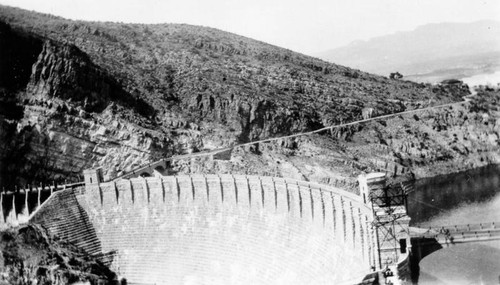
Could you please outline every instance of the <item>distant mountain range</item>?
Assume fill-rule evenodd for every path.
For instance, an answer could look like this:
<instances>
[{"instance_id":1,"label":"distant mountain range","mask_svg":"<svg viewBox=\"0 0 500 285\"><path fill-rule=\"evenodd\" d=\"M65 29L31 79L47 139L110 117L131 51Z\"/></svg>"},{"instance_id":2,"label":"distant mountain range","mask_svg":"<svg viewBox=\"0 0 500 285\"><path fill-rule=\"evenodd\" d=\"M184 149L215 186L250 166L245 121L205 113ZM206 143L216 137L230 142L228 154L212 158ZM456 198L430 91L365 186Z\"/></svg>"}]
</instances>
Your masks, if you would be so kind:
<instances>
[{"instance_id":1,"label":"distant mountain range","mask_svg":"<svg viewBox=\"0 0 500 285\"><path fill-rule=\"evenodd\" d=\"M81 170L98 165L105 169L105 176L114 177L117 170L125 171L160 158L319 129L331 125L360 119L364 108L373 108L379 115L399 112L408 109L461 100L462 93L401 80L395 80L354 70L244 37L211 28L180 24L147 25L74 21L0 5L0 187L47 179L72 179L78 182ZM343 134L324 135L325 143L314 139L319 149L325 149L324 166L336 165L338 173L353 173L343 161L332 165L329 149ZM250 164L233 165L248 174L268 170L251 159L242 159ZM312 169L317 173L318 156L314 156ZM304 168L298 172L304 175L310 171ZM275 163L275 159L269 156L269 163ZM306 165L303 161L292 165Z\"/></svg>"},{"instance_id":2,"label":"distant mountain range","mask_svg":"<svg viewBox=\"0 0 500 285\"><path fill-rule=\"evenodd\" d=\"M374 73L387 76L392 72L398 71L404 75L406 79L421 81L433 82L449 78L463 78L486 73L491 73L500 70L500 22L488 20L469 23L448 23L430 24L419 27L412 31L398 32L394 34L378 37L365 41L356 41L346 46L327 51L316 55L324 60Z\"/></svg>"}]
</instances>

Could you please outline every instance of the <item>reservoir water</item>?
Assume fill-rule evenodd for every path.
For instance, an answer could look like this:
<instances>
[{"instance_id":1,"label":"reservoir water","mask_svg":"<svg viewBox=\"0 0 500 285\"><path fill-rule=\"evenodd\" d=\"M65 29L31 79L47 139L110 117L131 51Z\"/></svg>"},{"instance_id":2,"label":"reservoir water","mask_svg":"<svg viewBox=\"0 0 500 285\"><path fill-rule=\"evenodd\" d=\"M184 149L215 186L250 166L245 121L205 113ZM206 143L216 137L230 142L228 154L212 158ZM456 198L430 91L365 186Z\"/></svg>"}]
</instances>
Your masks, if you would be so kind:
<instances>
[{"instance_id":1,"label":"reservoir water","mask_svg":"<svg viewBox=\"0 0 500 285\"><path fill-rule=\"evenodd\" d=\"M448 176L416 181L416 188L408 197L408 210L412 220L411 224L420 227L453 225L474 224L490 222L494 222L500 226L500 166L490 166L483 168ZM420 274L418 284L422 285L433 284L500 284L500 240L451 245L435 252L420 261Z\"/></svg>"},{"instance_id":2,"label":"reservoir water","mask_svg":"<svg viewBox=\"0 0 500 285\"><path fill-rule=\"evenodd\" d=\"M463 82L469 85L470 87L480 85L489 85L498 86L496 85L500 83L500 71L497 71L493 73L481 74L465 78L462 78Z\"/></svg>"}]
</instances>

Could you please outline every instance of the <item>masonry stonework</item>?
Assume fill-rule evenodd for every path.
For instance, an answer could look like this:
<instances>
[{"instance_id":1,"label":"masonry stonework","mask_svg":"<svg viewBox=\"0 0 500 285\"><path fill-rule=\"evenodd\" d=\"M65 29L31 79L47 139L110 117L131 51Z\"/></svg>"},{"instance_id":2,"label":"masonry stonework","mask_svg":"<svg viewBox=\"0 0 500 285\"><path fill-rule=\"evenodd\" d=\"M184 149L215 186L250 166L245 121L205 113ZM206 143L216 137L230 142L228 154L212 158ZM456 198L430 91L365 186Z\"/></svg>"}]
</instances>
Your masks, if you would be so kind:
<instances>
[{"instance_id":1,"label":"masonry stonework","mask_svg":"<svg viewBox=\"0 0 500 285\"><path fill-rule=\"evenodd\" d=\"M190 283L227 284L335 284L355 278L359 283L371 267L373 251L369 242L373 237L367 222L370 211L357 195L326 186L289 179L267 177L222 175L194 175L139 178L88 185L76 194L76 199L88 215L104 252L116 252L110 266L129 282L135 283L178 284Z\"/></svg>"}]
</instances>

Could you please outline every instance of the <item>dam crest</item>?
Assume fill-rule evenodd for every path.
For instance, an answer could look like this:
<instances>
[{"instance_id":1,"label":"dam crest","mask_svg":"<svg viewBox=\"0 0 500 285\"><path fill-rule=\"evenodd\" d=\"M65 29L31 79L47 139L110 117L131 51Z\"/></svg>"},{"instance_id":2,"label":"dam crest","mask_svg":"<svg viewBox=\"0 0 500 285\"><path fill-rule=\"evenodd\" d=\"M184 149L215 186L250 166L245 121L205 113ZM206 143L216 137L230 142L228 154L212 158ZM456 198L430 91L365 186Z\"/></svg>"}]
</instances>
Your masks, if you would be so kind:
<instances>
[{"instance_id":1,"label":"dam crest","mask_svg":"<svg viewBox=\"0 0 500 285\"><path fill-rule=\"evenodd\" d=\"M383 269L384 264L406 260L407 254L392 256L394 251L408 252L399 246L389 245L385 259L381 260L380 238L374 222L374 212L366 196L370 187L376 184L385 186L385 178L376 177L376 183L371 183L371 175L360 180L361 196L331 186L285 178L239 175L196 175L141 177L103 182L98 170L85 171L85 184L57 191L36 207L29 205L29 191L11 194L12 199L28 201L23 205L14 202L9 211L9 195L2 195L3 224L12 223L19 217L18 224L28 221L40 224L56 235L75 244L88 253L98 257L123 279L135 284L323 284L348 284L370 282L377 278L375 270Z\"/></svg>"}]
</instances>

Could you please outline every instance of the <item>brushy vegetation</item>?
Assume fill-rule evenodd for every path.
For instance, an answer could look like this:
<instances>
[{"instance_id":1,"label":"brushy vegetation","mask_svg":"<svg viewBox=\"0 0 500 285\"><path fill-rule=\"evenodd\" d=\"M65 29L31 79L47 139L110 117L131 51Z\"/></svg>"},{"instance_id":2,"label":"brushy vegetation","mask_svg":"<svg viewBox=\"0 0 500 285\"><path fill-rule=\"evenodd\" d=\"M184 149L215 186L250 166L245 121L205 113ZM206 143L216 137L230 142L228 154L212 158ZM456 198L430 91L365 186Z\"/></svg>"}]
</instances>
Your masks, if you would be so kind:
<instances>
[{"instance_id":1,"label":"brushy vegetation","mask_svg":"<svg viewBox=\"0 0 500 285\"><path fill-rule=\"evenodd\" d=\"M152 25L74 21L0 5L0 68L0 105L0 139L6 142L0 149L0 186L45 181L49 179L78 179L82 169L97 165L110 169L123 169L177 154L194 152L313 130L333 125L363 119L363 112L375 116L461 100L469 91L461 86L434 86L374 75L334 64L244 37L211 28L179 24L162 24ZM320 135L331 144L333 140L348 140L354 133L362 130L363 126L356 126L338 134L325 132ZM107 155L108 151L122 147L118 155ZM65 136L82 140L69 144ZM58 130L63 136L51 136L52 130ZM133 134L119 131L123 128L135 130ZM87 143L100 145L89 149Z\"/></svg>"},{"instance_id":2,"label":"brushy vegetation","mask_svg":"<svg viewBox=\"0 0 500 285\"><path fill-rule=\"evenodd\" d=\"M311 118L316 118L317 122L308 126L310 128L348 121L361 116L360 110L364 107L375 107L380 114L445 102L459 100L459 94L453 95L449 92L436 92L431 86L377 76L327 62L237 35L210 28L180 24L161 24L153 25L72 21L49 15L34 13L12 8L0 7L0 20L17 29L76 46L88 55L93 62L107 71L131 94L142 98L155 108L151 118L173 112L189 121L198 122L208 116L217 121L224 122L212 114L201 114L193 102L199 96L210 96L220 100L266 100L277 108L284 108Z\"/></svg>"}]
</instances>

